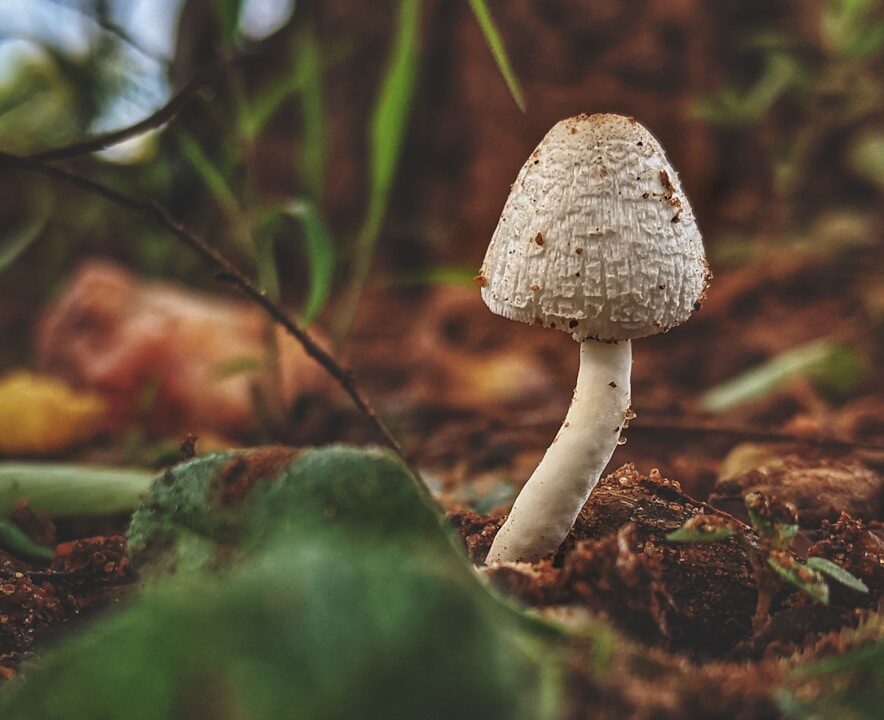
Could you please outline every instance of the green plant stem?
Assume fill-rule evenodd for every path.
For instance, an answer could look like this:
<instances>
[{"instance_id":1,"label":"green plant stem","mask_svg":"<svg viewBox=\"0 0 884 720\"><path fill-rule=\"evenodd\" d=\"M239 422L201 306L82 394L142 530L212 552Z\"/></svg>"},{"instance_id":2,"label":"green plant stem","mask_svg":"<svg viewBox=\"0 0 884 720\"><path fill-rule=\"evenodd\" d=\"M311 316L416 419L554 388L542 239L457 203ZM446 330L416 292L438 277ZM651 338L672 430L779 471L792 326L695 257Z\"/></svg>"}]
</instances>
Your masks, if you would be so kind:
<instances>
[{"instance_id":1,"label":"green plant stem","mask_svg":"<svg viewBox=\"0 0 884 720\"><path fill-rule=\"evenodd\" d=\"M56 517L94 516L128 512L137 507L143 493L147 491L154 477L153 472L138 470L35 462L31 463L0 463L0 517L8 516L19 500L26 499L33 511Z\"/></svg>"}]
</instances>

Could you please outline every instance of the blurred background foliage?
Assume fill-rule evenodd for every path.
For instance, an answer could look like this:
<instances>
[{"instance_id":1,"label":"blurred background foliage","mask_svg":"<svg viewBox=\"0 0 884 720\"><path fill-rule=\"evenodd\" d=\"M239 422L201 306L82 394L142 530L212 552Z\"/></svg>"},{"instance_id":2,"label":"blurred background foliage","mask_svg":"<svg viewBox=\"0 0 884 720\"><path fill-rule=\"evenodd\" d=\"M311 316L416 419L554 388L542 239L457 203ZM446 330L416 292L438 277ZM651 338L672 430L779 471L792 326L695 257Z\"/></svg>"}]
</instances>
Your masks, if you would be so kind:
<instances>
[{"instance_id":1,"label":"blurred background foliage","mask_svg":"<svg viewBox=\"0 0 884 720\"><path fill-rule=\"evenodd\" d=\"M71 164L75 169L141 198L152 199L249 268L269 294L281 297L310 322L322 315L339 339L346 336L365 286L465 283L474 274L514 173L546 129L562 116L599 110L634 114L662 138L692 197L716 269L743 266L790 253L838 254L880 241L884 151L882 124L884 13L881 0L732 0L531 2L415 0L0 0L0 148L17 153L34 152L133 122L155 110L200 69L217 68L217 79L170 126ZM32 310L53 293L81 257L98 254L120 258L143 274L181 279L197 287L211 282L192 256L159 231L95 198L8 171L0 177L0 329L6 337L27 337ZM27 360L28 344L6 343L0 357L5 364Z\"/></svg>"}]
</instances>

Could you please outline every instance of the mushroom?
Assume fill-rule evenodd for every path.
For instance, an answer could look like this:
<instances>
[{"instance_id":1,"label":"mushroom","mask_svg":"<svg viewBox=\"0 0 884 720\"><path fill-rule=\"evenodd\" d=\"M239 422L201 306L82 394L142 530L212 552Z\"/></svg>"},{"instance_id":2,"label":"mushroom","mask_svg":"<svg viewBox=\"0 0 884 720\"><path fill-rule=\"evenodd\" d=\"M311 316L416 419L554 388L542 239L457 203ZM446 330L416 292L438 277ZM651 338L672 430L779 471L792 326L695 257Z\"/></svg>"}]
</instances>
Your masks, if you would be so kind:
<instances>
[{"instance_id":1,"label":"mushroom","mask_svg":"<svg viewBox=\"0 0 884 720\"><path fill-rule=\"evenodd\" d=\"M477 282L490 311L507 318L568 332L580 345L580 368L570 408L556 437L517 498L488 555L487 562L536 561L554 552L562 543L620 441L620 433L633 415L630 406L631 340L665 331L685 321L702 302L709 277L701 236L683 189L659 142L636 119L613 114L584 114L558 122L546 135L519 172L489 246Z\"/></svg>"}]
</instances>

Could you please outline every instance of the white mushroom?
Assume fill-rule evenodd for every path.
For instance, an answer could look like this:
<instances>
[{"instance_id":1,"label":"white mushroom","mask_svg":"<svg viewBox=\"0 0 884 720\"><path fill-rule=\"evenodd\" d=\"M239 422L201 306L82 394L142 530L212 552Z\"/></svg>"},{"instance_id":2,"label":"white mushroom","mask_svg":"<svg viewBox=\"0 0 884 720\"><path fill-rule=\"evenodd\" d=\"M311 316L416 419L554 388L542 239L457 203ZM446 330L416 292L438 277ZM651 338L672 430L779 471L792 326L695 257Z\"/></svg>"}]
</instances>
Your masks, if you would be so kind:
<instances>
[{"instance_id":1,"label":"white mushroom","mask_svg":"<svg viewBox=\"0 0 884 720\"><path fill-rule=\"evenodd\" d=\"M579 115L559 122L549 131L521 169L508 198L477 279L484 301L494 313L522 322L542 325L569 333L580 344L580 369L571 405L556 438L522 490L490 550L487 562L535 561L554 552L563 541L611 457L630 414L631 339L665 331L685 321L701 303L709 277L700 233L678 178L658 141L635 119L612 114Z\"/></svg>"}]
</instances>

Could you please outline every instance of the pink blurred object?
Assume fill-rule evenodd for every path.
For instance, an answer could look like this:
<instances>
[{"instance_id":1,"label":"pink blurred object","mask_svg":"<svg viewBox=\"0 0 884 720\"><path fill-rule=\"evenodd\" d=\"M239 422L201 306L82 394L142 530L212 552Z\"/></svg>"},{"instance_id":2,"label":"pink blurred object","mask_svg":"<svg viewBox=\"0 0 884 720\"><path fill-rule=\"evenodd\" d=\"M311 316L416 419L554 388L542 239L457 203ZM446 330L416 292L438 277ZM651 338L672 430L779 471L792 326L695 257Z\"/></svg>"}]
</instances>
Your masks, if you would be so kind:
<instances>
[{"instance_id":1,"label":"pink blurred object","mask_svg":"<svg viewBox=\"0 0 884 720\"><path fill-rule=\"evenodd\" d=\"M261 392L270 411L286 411L299 396L327 392L331 384L323 371L304 352L298 343L278 329L273 330L262 312L243 302L196 292L168 283L145 281L109 261L89 260L78 268L65 292L46 313L38 327L37 350L39 369L63 377L75 386L99 391L110 403L112 420L116 424L142 419L152 431L167 435L185 432L211 432L233 437L249 435L258 425L255 403L256 392ZM274 331L278 350L278 362L270 366L268 358L272 357Z\"/></svg>"}]
</instances>

